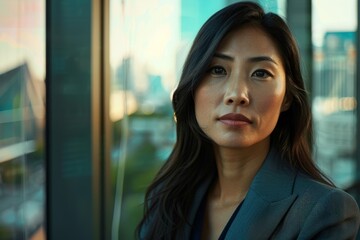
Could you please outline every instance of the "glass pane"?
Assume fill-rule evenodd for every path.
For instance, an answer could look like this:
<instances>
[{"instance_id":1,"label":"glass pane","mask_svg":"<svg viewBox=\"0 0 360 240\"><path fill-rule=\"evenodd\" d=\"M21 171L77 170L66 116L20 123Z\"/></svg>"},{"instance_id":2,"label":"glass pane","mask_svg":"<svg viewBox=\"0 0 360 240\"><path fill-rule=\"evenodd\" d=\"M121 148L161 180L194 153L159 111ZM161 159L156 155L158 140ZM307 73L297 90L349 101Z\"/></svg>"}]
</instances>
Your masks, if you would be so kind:
<instances>
[{"instance_id":1,"label":"glass pane","mask_svg":"<svg viewBox=\"0 0 360 240\"><path fill-rule=\"evenodd\" d=\"M45 0L0 0L0 108L0 233L0 239L46 239L43 232L45 203L44 190L44 115L45 103L44 99L45 55Z\"/></svg>"},{"instance_id":2,"label":"glass pane","mask_svg":"<svg viewBox=\"0 0 360 240\"><path fill-rule=\"evenodd\" d=\"M316 142L315 149L315 157L324 171L334 182L338 186L346 189L354 183L356 174L355 147L355 140L356 118L355 110L356 102L355 98L356 94L355 89L356 53L357 5L356 0L346 0L348 1L334 0L330 1L324 0L312 0L313 8L312 21L313 43L313 75L313 110L315 137Z\"/></svg>"},{"instance_id":3,"label":"glass pane","mask_svg":"<svg viewBox=\"0 0 360 240\"><path fill-rule=\"evenodd\" d=\"M171 0L167 1L155 0L110 0L110 45L112 76L110 107L111 116L113 127L112 164L114 199L113 239L133 239L135 228L140 219L143 209L144 192L158 170L170 154L175 140L175 125L171 103L171 94L178 81L185 58L192 42L197 32L210 15L221 8L236 1L226 0L218 1L198 0ZM275 1L260 1L266 9L277 12L284 16L285 10L285 0Z\"/></svg>"}]
</instances>

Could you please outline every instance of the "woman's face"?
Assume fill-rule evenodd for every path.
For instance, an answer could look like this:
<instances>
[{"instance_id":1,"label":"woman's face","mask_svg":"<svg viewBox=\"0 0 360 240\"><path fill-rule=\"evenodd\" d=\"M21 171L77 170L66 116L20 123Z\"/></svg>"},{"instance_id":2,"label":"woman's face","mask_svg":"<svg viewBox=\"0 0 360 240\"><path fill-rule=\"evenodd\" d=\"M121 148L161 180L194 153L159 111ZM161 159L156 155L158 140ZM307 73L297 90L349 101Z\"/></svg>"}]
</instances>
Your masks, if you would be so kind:
<instances>
[{"instance_id":1,"label":"woman's face","mask_svg":"<svg viewBox=\"0 0 360 240\"><path fill-rule=\"evenodd\" d=\"M279 52L274 43L261 28L245 26L229 33L221 42L204 77L195 92L195 110L197 122L206 135L219 147L230 148L247 148L265 142L269 143L270 136L276 125L280 114L286 107L284 101L286 88L285 71Z\"/></svg>"}]
</instances>

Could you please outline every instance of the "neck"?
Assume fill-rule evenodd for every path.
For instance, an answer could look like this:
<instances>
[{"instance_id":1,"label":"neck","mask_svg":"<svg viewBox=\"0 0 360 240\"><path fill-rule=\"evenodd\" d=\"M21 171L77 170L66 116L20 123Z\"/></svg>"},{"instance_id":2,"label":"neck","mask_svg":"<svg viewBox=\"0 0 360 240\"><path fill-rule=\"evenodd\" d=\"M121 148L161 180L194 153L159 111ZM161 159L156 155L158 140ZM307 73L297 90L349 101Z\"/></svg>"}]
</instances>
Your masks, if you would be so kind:
<instances>
[{"instance_id":1,"label":"neck","mask_svg":"<svg viewBox=\"0 0 360 240\"><path fill-rule=\"evenodd\" d=\"M245 149L237 149L221 148L219 147L215 148L216 160L218 175L218 179L214 185L212 196L218 203L224 205L233 203L235 204L241 202L245 197L248 191L252 181L257 173L266 157L269 150L269 140L265 141Z\"/></svg>"}]
</instances>

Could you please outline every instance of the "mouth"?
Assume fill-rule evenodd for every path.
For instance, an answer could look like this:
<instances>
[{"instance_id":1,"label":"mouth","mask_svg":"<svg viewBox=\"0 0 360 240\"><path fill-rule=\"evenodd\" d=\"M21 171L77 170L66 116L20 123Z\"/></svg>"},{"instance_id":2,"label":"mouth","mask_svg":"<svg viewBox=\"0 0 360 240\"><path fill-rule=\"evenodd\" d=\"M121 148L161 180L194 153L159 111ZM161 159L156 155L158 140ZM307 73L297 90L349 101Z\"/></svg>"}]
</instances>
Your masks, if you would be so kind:
<instances>
[{"instance_id":1,"label":"mouth","mask_svg":"<svg viewBox=\"0 0 360 240\"><path fill-rule=\"evenodd\" d=\"M241 114L235 113L230 113L224 115L219 118L219 121L227 125L234 126L241 126L245 125L252 124L252 121L248 118L245 116Z\"/></svg>"}]
</instances>

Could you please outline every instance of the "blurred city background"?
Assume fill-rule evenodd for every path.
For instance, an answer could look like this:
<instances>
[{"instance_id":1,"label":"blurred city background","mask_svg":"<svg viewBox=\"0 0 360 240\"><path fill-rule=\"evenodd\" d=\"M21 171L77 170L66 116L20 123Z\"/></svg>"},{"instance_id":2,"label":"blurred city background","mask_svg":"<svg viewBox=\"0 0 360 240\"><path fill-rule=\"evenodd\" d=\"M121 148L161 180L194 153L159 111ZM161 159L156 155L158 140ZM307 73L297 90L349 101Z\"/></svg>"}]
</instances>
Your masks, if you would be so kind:
<instances>
[{"instance_id":1,"label":"blurred city background","mask_svg":"<svg viewBox=\"0 0 360 240\"><path fill-rule=\"evenodd\" d=\"M114 239L134 239L134 230L142 215L144 191L170 153L176 137L171 100L171 95L179 79L185 57L198 30L208 17L221 8L236 1L226 0L81 0L77 1L65 0L0 0L0 239ZM314 129L314 160L336 185L351 193L360 204L360 152L357 148L360 137L357 106L359 89L357 85L358 47L358 4L356 0L257 0L268 11L275 12L285 18L296 37L301 53L302 68L312 106Z\"/></svg>"}]
</instances>

